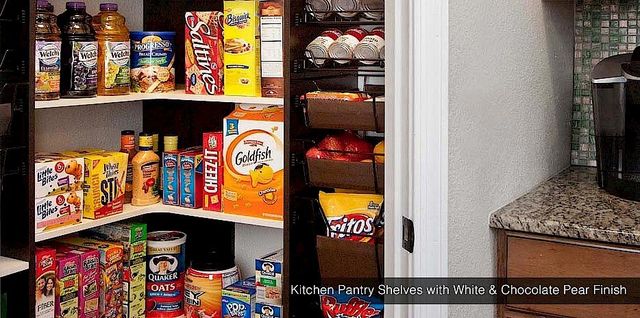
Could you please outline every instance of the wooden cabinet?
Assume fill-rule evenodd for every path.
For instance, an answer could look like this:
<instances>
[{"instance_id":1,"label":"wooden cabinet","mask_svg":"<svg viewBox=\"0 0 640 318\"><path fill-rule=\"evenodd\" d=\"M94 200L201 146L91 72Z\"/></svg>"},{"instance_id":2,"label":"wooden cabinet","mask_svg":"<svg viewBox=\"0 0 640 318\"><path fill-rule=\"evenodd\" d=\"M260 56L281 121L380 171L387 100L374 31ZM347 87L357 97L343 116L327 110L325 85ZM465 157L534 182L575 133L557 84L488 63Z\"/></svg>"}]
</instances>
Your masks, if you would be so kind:
<instances>
[{"instance_id":1,"label":"wooden cabinet","mask_svg":"<svg viewBox=\"0 0 640 318\"><path fill-rule=\"evenodd\" d=\"M640 278L640 248L594 242L512 232L501 230L498 236L498 276L509 278ZM505 318L538 317L619 318L640 317L640 305L612 305L608 304L588 305L558 305L511 304L499 306L499 316Z\"/></svg>"}]
</instances>

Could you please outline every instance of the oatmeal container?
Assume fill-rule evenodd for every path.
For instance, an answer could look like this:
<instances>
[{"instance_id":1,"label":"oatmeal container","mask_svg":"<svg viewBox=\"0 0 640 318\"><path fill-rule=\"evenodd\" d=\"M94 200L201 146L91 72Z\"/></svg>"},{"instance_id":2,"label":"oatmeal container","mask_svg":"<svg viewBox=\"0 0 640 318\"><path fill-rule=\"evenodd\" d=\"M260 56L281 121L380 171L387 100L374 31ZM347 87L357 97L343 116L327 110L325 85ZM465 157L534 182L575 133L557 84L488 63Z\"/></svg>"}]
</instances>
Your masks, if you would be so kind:
<instances>
[{"instance_id":1,"label":"oatmeal container","mask_svg":"<svg viewBox=\"0 0 640 318\"><path fill-rule=\"evenodd\" d=\"M170 92L175 90L175 60L174 41L176 34L175 32L131 32L131 88L133 92L144 93Z\"/></svg>"},{"instance_id":2,"label":"oatmeal container","mask_svg":"<svg viewBox=\"0 0 640 318\"><path fill-rule=\"evenodd\" d=\"M147 313L146 318L184 318L184 304L185 258L186 234L182 232L174 231L157 231L148 233L147 250L147 275L146 290L147 302L146 307Z\"/></svg>"}]
</instances>

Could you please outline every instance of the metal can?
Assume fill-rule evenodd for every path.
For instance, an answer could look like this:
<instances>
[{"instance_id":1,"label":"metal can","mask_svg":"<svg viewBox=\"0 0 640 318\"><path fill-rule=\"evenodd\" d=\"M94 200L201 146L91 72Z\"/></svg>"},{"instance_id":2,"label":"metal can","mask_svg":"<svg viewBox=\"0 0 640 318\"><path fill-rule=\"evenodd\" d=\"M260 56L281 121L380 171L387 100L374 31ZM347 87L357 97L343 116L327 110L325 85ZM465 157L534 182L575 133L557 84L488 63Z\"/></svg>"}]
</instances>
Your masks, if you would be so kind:
<instances>
[{"instance_id":1,"label":"metal can","mask_svg":"<svg viewBox=\"0 0 640 318\"><path fill-rule=\"evenodd\" d=\"M186 233L175 231L157 231L148 233L147 250L147 273L146 292L147 300L146 309L147 311L146 318L184 318L183 304L184 300L185 258Z\"/></svg>"},{"instance_id":2,"label":"metal can","mask_svg":"<svg viewBox=\"0 0 640 318\"><path fill-rule=\"evenodd\" d=\"M337 29L328 29L310 43L306 48L306 57L315 64L321 66L325 64L327 58L329 58L329 48L337 39L343 35L341 31Z\"/></svg>"},{"instance_id":3,"label":"metal can","mask_svg":"<svg viewBox=\"0 0 640 318\"><path fill-rule=\"evenodd\" d=\"M238 269L234 264L233 258L218 254L214 252L208 253L199 253L193 261L191 266L187 271L185 281L185 312L186 318L199 318L203 317L222 318L222 290L238 281L240 276Z\"/></svg>"},{"instance_id":4,"label":"metal can","mask_svg":"<svg viewBox=\"0 0 640 318\"><path fill-rule=\"evenodd\" d=\"M375 28L355 47L354 52L354 57L360 60L360 63L367 65L373 65L379 62L374 60L381 59L381 54L384 49L385 45L385 33L384 28Z\"/></svg>"},{"instance_id":5,"label":"metal can","mask_svg":"<svg viewBox=\"0 0 640 318\"><path fill-rule=\"evenodd\" d=\"M307 10L313 17L319 21L322 21L328 18L332 15L332 5L330 0L307 0L306 6Z\"/></svg>"},{"instance_id":6,"label":"metal can","mask_svg":"<svg viewBox=\"0 0 640 318\"><path fill-rule=\"evenodd\" d=\"M329 56L336 62L342 64L346 64L350 62L350 59L354 59L354 50L357 45L368 35L368 32L362 28L358 27L356 28L352 28L348 30L333 43L331 45L329 48Z\"/></svg>"},{"instance_id":7,"label":"metal can","mask_svg":"<svg viewBox=\"0 0 640 318\"><path fill-rule=\"evenodd\" d=\"M360 0L333 0L333 10L337 12L338 15L344 18L350 19L356 17L359 13L360 9Z\"/></svg>"},{"instance_id":8,"label":"metal can","mask_svg":"<svg viewBox=\"0 0 640 318\"><path fill-rule=\"evenodd\" d=\"M363 15L365 18L378 21L383 19L384 15L384 0L361 0L361 8Z\"/></svg>"},{"instance_id":9,"label":"metal can","mask_svg":"<svg viewBox=\"0 0 640 318\"><path fill-rule=\"evenodd\" d=\"M176 32L131 32L131 88L133 92L145 93L164 92L170 92L175 90L175 54L173 41L176 35Z\"/></svg>"}]
</instances>

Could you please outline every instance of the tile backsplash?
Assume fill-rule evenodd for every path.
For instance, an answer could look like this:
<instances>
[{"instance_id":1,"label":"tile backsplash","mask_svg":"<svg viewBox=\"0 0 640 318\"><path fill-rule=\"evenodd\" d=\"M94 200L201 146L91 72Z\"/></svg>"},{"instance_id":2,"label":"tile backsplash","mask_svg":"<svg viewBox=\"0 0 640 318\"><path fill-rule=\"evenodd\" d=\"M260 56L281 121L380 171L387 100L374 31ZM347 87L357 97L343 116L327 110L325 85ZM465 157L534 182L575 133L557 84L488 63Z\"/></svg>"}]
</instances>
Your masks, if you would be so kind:
<instances>
[{"instance_id":1,"label":"tile backsplash","mask_svg":"<svg viewBox=\"0 0 640 318\"><path fill-rule=\"evenodd\" d=\"M593 107L591 95L590 73L594 65L604 58L618 54L631 52L636 48L638 42L640 19L639 14L640 0L576 0L575 23L574 95L572 118L572 128L571 161L572 165L596 166L595 135L593 117Z\"/></svg>"}]
</instances>

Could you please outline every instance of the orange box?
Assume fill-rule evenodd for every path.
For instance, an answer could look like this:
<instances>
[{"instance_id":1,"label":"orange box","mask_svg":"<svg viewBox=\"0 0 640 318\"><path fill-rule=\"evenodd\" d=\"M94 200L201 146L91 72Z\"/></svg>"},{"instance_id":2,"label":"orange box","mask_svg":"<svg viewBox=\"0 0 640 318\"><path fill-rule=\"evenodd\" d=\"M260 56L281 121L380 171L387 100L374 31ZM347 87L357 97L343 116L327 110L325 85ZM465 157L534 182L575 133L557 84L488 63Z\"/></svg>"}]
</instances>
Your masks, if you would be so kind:
<instances>
[{"instance_id":1,"label":"orange box","mask_svg":"<svg viewBox=\"0 0 640 318\"><path fill-rule=\"evenodd\" d=\"M284 117L283 108L275 106L239 105L231 114L224 119L224 165L223 208L224 213L235 214L277 220L283 220L284 141Z\"/></svg>"}]
</instances>

